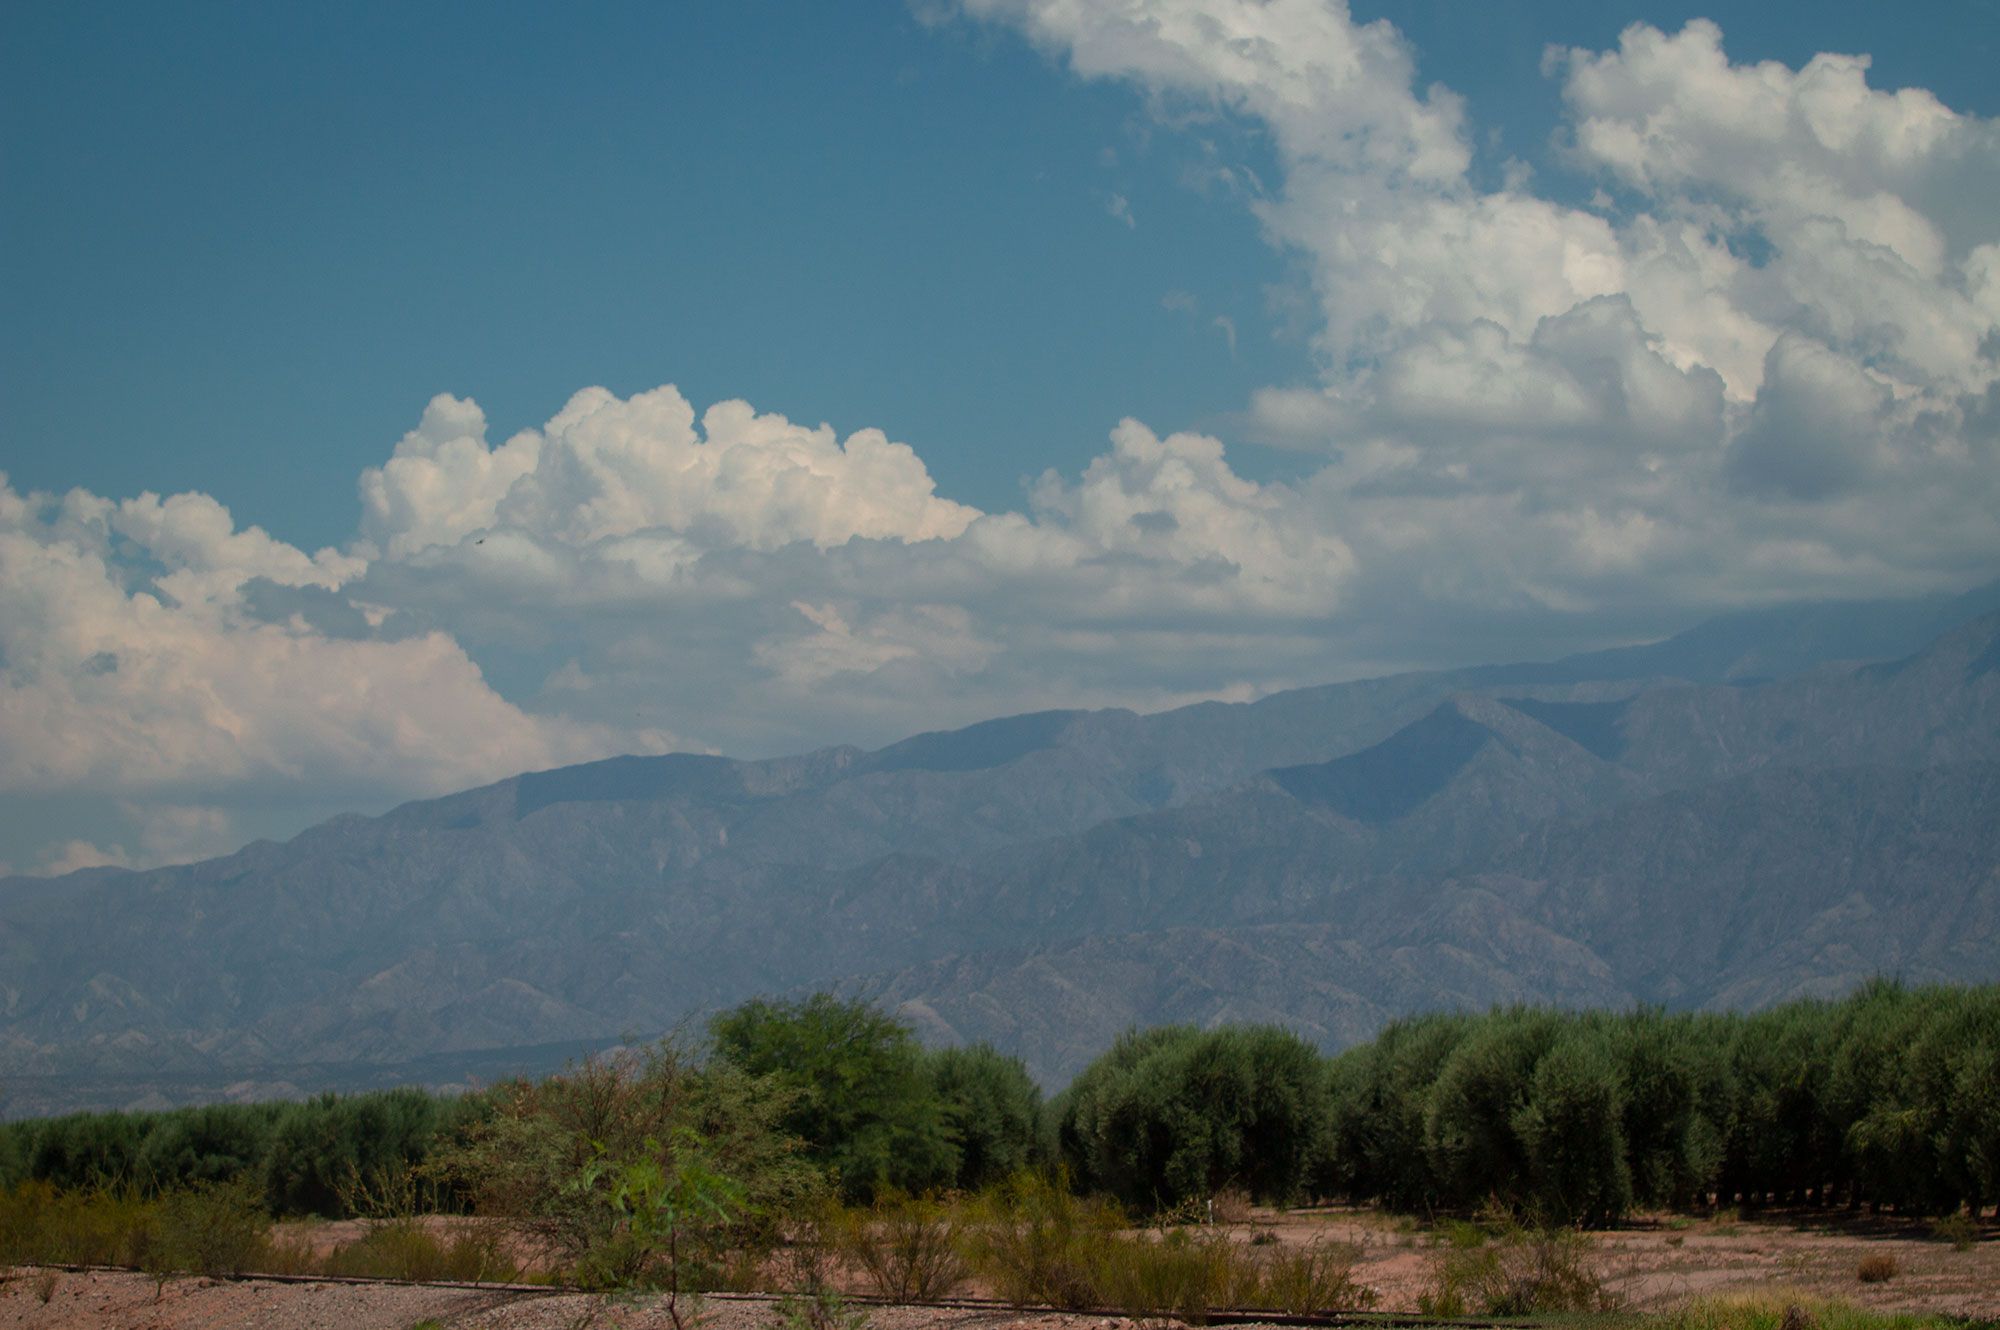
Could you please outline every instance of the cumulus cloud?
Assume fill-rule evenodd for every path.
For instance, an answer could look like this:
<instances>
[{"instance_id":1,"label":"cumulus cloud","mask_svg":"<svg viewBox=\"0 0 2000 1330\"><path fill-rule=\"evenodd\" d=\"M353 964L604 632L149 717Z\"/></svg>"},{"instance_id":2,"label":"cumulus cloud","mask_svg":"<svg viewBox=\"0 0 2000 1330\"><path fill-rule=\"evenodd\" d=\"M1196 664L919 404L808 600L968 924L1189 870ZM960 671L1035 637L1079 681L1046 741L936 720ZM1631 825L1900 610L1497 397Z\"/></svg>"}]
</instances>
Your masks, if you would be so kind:
<instances>
[{"instance_id":1,"label":"cumulus cloud","mask_svg":"<svg viewBox=\"0 0 2000 1330\"><path fill-rule=\"evenodd\" d=\"M1251 397L1246 434L1329 458L1302 486L1354 556L1350 609L1416 601L1442 614L1501 601L1571 615L1620 599L1705 606L1861 589L1901 591L1988 576L2000 549L1989 513L2000 494L1980 407L2000 372L1993 199L2000 195L2000 131L1919 91L1869 88L1866 57L1824 54L1802 68L1731 62L1716 24L1697 20L1674 34L1635 24L1611 51L1551 50L1545 66L1564 94L1568 158L1604 185L1586 208L1536 195L1525 171L1509 169L1497 190L1474 184L1475 142L1457 97L1417 79L1416 55L1387 22L1358 23L1340 0L1138 0L1111 6L1052 0L960 0L960 13L1013 26L1083 76L1131 83L1168 117L1204 112L1244 117L1266 130L1284 174L1251 202L1271 241L1302 259L1318 304L1319 383L1269 386Z\"/></svg>"},{"instance_id":2,"label":"cumulus cloud","mask_svg":"<svg viewBox=\"0 0 2000 1330\"><path fill-rule=\"evenodd\" d=\"M408 556L492 530L528 531L575 548L647 532L662 554L661 541L767 550L802 540L824 549L857 537L921 540L958 534L975 516L974 510L937 496L927 471L912 449L868 428L839 441L827 425L811 430L737 400L715 404L696 422L692 405L669 386L621 400L600 387L581 391L541 430L521 433L496 449L485 446L486 422L477 404L440 395L388 464L363 474L364 533L392 556Z\"/></svg>"},{"instance_id":3,"label":"cumulus cloud","mask_svg":"<svg viewBox=\"0 0 2000 1330\"><path fill-rule=\"evenodd\" d=\"M1602 187L1588 207L1538 196L1526 171L1481 172L1462 101L1419 80L1417 54L1387 22L1358 23L1339 0L959 0L960 13L1014 27L1083 77L1126 82L1169 124L1226 115L1262 128L1281 169L1268 185L1243 162L1206 163L1302 271L1319 374L1253 393L1245 433L1300 451L1294 480L1251 479L1213 435L1124 420L1080 473L1039 476L1017 511L985 512L941 496L917 450L868 428L841 434L728 400L699 409L671 385L625 398L588 387L546 422L495 442L476 402L442 394L360 484L357 532L346 548L305 553L235 519L206 495L0 494L0 789L97 795L120 811L120 833L35 848L43 866L151 862L205 852L239 834L244 795L380 802L613 752L683 747L754 753L897 735L1045 705L1165 706L1390 668L1584 645L1599 614L1621 605L1701 611L1779 597L1933 590L1989 577L2000 556L2000 245L1991 207L2000 170L1995 128L1918 92L1869 88L1865 58L1823 55L1802 68L1732 63L1714 24L1628 29L1614 50L1551 52L1568 117L1564 152ZM1175 290L1161 306L1235 343L1235 324Z\"/></svg>"},{"instance_id":4,"label":"cumulus cloud","mask_svg":"<svg viewBox=\"0 0 2000 1330\"><path fill-rule=\"evenodd\" d=\"M939 498L914 451L868 430L841 440L731 402L708 410L697 432L692 407L670 388L623 401L597 389L581 394L533 438L538 460L453 540L378 559L350 588L354 598L448 630L482 657L533 657L560 641L563 657L543 668L543 707L604 724L653 723L708 745L736 751L794 747L841 716L839 736L884 738L952 716L971 719L1019 704L1121 699L1145 688L1115 643L1162 626L1205 622L1216 636L1336 614L1353 567L1352 554L1299 488L1248 481L1230 468L1219 440L1196 434L1159 435L1133 420L1116 427L1107 452L1074 478L1048 472L1032 485L1024 512L985 513ZM410 531L447 529L412 502L402 531L374 530L386 548ZM458 512L449 497L431 509Z\"/></svg>"},{"instance_id":5,"label":"cumulus cloud","mask_svg":"<svg viewBox=\"0 0 2000 1330\"><path fill-rule=\"evenodd\" d=\"M141 832L132 847L63 846L58 863L153 861L214 850L229 838L225 813L184 804L189 788L241 795L289 787L322 799L333 791L369 797L441 792L526 769L666 741L664 735L623 735L526 714L488 688L476 663L443 631L422 632L394 641L329 638L299 616L274 624L248 613L244 588L255 579L277 586L337 588L364 568L361 559L327 550L310 557L252 527L238 530L223 507L202 495L142 496L119 504L78 490L61 497L17 493L0 476L0 752L0 793L48 795L81 792L121 798Z\"/></svg>"}]
</instances>

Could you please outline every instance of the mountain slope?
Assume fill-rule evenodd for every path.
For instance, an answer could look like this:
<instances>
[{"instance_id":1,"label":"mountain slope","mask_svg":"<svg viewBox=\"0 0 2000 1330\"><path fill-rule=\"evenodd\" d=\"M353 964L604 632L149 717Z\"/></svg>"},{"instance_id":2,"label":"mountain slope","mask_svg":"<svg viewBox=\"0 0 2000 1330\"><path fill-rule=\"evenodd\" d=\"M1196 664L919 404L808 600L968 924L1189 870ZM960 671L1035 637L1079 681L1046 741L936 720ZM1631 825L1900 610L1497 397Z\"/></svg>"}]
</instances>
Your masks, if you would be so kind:
<instances>
[{"instance_id":1,"label":"mountain slope","mask_svg":"<svg viewBox=\"0 0 2000 1330\"><path fill-rule=\"evenodd\" d=\"M1155 1019L1283 1019L1335 1044L1416 1006L1522 1000L1763 1003L1888 967L1916 975L1990 974L2000 951L1990 899L1994 761L2000 761L2000 615L1957 625L1917 654L1860 668L1825 666L1759 686L1645 677L1682 647L1616 653L1599 680L1585 657L1547 667L1400 676L1141 717L1125 711L1039 713L911 739L871 754L843 748L757 763L688 755L620 759L520 777L185 867L0 882L0 1083L44 1106L171 1083L196 1096L279 1067L364 1080L394 1066L493 1065L496 1049L572 1047L655 1030L756 993L849 981L907 1002L941 1036L998 1037L1056 1077L1108 1030ZM1884 918L1913 904L1950 927L1886 927Z\"/></svg>"}]
</instances>

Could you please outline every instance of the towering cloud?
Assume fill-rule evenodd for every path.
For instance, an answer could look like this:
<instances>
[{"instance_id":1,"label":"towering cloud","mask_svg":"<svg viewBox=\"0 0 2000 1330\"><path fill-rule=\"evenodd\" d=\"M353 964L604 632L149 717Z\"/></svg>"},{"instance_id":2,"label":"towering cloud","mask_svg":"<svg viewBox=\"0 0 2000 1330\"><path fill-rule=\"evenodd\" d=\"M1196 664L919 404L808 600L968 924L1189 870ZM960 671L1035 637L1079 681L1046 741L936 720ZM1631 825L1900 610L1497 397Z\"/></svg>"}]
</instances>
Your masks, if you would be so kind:
<instances>
[{"instance_id":1,"label":"towering cloud","mask_svg":"<svg viewBox=\"0 0 2000 1330\"><path fill-rule=\"evenodd\" d=\"M1993 385L2000 370L1993 201L2000 178L2000 132L1918 90L1871 90L1865 57L1820 55L1803 69L1730 63L1717 26L1700 20L1673 34L1636 24L1612 52L1550 51L1547 70L1563 87L1570 156L1602 182L1589 208L1537 196L1522 170L1498 191L1474 185L1472 139L1459 102L1442 89L1418 93L1414 54L1386 22L1359 24L1338 0L1142 0L1100 7L1057 0L962 0L966 15L1013 25L1085 76L1127 80L1159 104L1250 117L1266 128L1284 169L1276 189L1253 202L1272 240L1304 258L1320 305L1320 384L1273 386L1252 402L1264 435L1331 455L1311 486L1356 555L1359 582L1381 595L1415 595L1439 606L1513 591L1553 609L1585 609L1611 596L1705 603L1860 586L1905 587L1979 575L1996 554Z\"/></svg>"}]
</instances>

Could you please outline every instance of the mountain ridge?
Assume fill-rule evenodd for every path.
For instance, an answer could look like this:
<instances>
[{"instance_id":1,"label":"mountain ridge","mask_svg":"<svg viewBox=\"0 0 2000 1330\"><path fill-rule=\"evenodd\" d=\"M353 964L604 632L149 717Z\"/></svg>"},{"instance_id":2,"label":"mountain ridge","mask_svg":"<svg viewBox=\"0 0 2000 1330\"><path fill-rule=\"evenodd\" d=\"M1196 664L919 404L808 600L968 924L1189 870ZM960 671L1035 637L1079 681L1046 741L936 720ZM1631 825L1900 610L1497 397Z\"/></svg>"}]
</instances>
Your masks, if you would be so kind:
<instances>
[{"instance_id":1,"label":"mountain ridge","mask_svg":"<svg viewBox=\"0 0 2000 1330\"><path fill-rule=\"evenodd\" d=\"M1332 1045L1365 1035L1359 1025L1429 1004L1526 1000L1760 1004L1856 977L1864 961L1938 975L1989 975L2000 959L1988 814L2000 795L2000 614L1952 625L1918 651L1859 666L1819 660L1776 682L1657 678L1642 668L1690 655L1680 638L1615 656L1612 678L1553 678L1588 666L1394 676L1167 712L1049 711L912 737L871 753L844 747L758 762L689 754L603 761L520 776L368 818L344 817L198 865L0 882L0 1112L132 1101L147 1084L214 1096L280 1068L343 1067L360 1082L396 1066L490 1065L503 1047L577 1048L659 1030L754 994L841 983L899 1003L934 1037L1010 1040L1045 1080L1061 1079L1114 1019L1284 1019ZM1649 933L1614 907L1645 876L1693 901L1696 879L1725 878L1742 898L1734 936L1761 940L1756 954L1693 956L1677 988L1644 961ZM1748 848L1823 866L1827 845L1847 846L1854 900L1754 887L1723 871ZM1960 921L1949 935L1883 927L1878 916L1905 897ZM1633 859L1679 817L1705 827L1686 854ZM1944 886L1927 886L1895 868L1895 856L1932 865ZM1837 831L1814 846L1782 833L1802 820ZM1741 623L1708 664L1746 659ZM1939 610L1898 608L1883 641ZM1800 662L1814 652L1780 642L1753 654ZM1807 615L1820 642L1859 640ZM1873 806L1902 809L1903 823L1854 816Z\"/></svg>"}]
</instances>

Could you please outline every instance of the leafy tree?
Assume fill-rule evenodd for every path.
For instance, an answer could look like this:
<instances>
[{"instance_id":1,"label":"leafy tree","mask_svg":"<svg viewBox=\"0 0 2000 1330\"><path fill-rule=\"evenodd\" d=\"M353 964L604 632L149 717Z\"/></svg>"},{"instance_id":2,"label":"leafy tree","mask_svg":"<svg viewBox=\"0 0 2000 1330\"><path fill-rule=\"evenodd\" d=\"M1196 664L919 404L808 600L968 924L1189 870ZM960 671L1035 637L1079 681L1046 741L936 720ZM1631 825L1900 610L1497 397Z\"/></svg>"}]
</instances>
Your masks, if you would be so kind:
<instances>
[{"instance_id":1,"label":"leafy tree","mask_svg":"<svg viewBox=\"0 0 2000 1330\"><path fill-rule=\"evenodd\" d=\"M1563 1017L1551 1011L1515 1008L1493 1013L1477 1024L1445 1061L1432 1088L1425 1121L1425 1150L1444 1202L1458 1208L1472 1207L1492 1198L1519 1200L1529 1193L1531 1181L1527 1146L1517 1132L1517 1116L1526 1103L1536 1064L1556 1040Z\"/></svg>"},{"instance_id":2,"label":"leafy tree","mask_svg":"<svg viewBox=\"0 0 2000 1330\"><path fill-rule=\"evenodd\" d=\"M274 1213L307 1213L335 1217L351 1216L357 1192L397 1183L427 1158L440 1129L454 1112L445 1100L410 1086L353 1096L326 1094L288 1107L276 1118L264 1167L266 1202Z\"/></svg>"},{"instance_id":3,"label":"leafy tree","mask_svg":"<svg viewBox=\"0 0 2000 1330\"><path fill-rule=\"evenodd\" d=\"M1524 1103L1514 1114L1512 1126L1525 1154L1528 1204L1544 1217L1565 1225L1616 1220L1631 1204L1632 1186L1621 1119L1624 1093L1619 1068L1605 1031L1578 1023L1567 1027L1535 1064Z\"/></svg>"},{"instance_id":4,"label":"leafy tree","mask_svg":"<svg viewBox=\"0 0 2000 1330\"><path fill-rule=\"evenodd\" d=\"M978 1190L1037 1164L1040 1153L1038 1135L1042 1103L1041 1093L1020 1059L999 1053L984 1043L967 1047L939 1049L927 1054L924 1067L943 1109L948 1138L957 1151L957 1168L952 1184L966 1191Z\"/></svg>"},{"instance_id":5,"label":"leafy tree","mask_svg":"<svg viewBox=\"0 0 2000 1330\"><path fill-rule=\"evenodd\" d=\"M613 1287L671 1275L681 1288L699 1290L711 1277L722 1249L766 1249L776 1240L782 1216L811 1210L823 1192L823 1179L780 1123L792 1100L786 1087L728 1064L698 1065L679 1044L664 1041L650 1048L586 1062L538 1082L518 1081L494 1089L487 1111L438 1148L426 1172L468 1194L480 1213L511 1220L548 1254L589 1282ZM670 1270L654 1268L659 1258L679 1262ZM683 1245L663 1253L656 1238Z\"/></svg>"},{"instance_id":6,"label":"leafy tree","mask_svg":"<svg viewBox=\"0 0 2000 1330\"><path fill-rule=\"evenodd\" d=\"M166 1189L194 1184L220 1184L258 1176L270 1148L275 1124L283 1110L279 1104L212 1105L160 1115L142 1141L136 1161L136 1170L149 1186Z\"/></svg>"},{"instance_id":7,"label":"leafy tree","mask_svg":"<svg viewBox=\"0 0 2000 1330\"><path fill-rule=\"evenodd\" d=\"M1318 1053L1293 1034L1273 1027L1227 1027L1209 1031L1172 1027L1126 1036L1080 1076L1063 1102L1059 1140L1077 1182L1136 1205L1172 1205L1237 1185L1259 1199L1283 1202L1296 1199L1305 1187L1326 1132L1327 1105Z\"/></svg>"},{"instance_id":8,"label":"leafy tree","mask_svg":"<svg viewBox=\"0 0 2000 1330\"><path fill-rule=\"evenodd\" d=\"M911 1031L895 1018L863 1003L822 992L798 1002L754 1000L712 1019L710 1031L718 1058L754 1076L769 1076L792 1094L781 1126L804 1141L808 1158L833 1172L843 1196L863 1201L885 1186L914 1193L949 1184L959 1173L959 1151L952 1141L946 1109Z\"/></svg>"},{"instance_id":9,"label":"leafy tree","mask_svg":"<svg viewBox=\"0 0 2000 1330\"><path fill-rule=\"evenodd\" d=\"M1444 1203L1424 1144L1430 1093L1444 1064L1475 1027L1476 1018L1460 1014L1432 1014L1388 1024L1374 1041L1343 1053L1329 1068L1329 1142L1321 1169L1323 1191L1412 1211L1428 1211Z\"/></svg>"}]
</instances>

